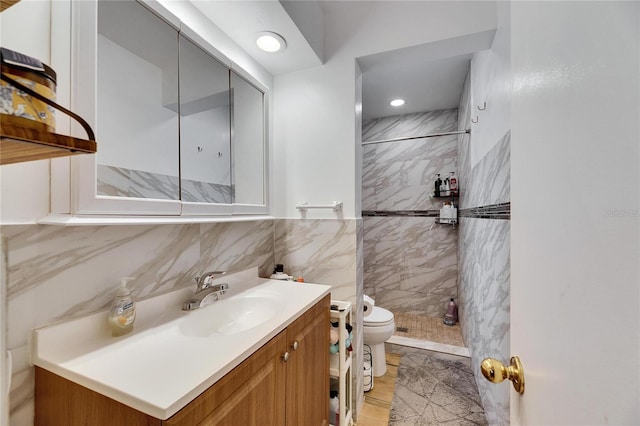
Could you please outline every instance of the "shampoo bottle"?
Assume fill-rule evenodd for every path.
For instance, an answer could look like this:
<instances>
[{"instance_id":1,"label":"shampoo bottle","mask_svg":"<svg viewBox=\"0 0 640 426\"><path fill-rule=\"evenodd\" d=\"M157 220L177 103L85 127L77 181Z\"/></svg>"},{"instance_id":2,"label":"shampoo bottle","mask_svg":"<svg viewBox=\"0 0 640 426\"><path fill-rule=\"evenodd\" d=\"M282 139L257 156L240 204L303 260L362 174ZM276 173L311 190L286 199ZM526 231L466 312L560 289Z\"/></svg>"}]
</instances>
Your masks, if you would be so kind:
<instances>
[{"instance_id":1,"label":"shampoo bottle","mask_svg":"<svg viewBox=\"0 0 640 426\"><path fill-rule=\"evenodd\" d=\"M451 326L455 325L458 320L458 309L456 304L453 298L451 298L447 305L447 310L444 316L443 320L444 324Z\"/></svg>"},{"instance_id":2,"label":"shampoo bottle","mask_svg":"<svg viewBox=\"0 0 640 426\"><path fill-rule=\"evenodd\" d=\"M455 175L455 172L450 172L449 180L450 190L450 195L454 196L458 195L458 188L457 179Z\"/></svg>"},{"instance_id":3,"label":"shampoo bottle","mask_svg":"<svg viewBox=\"0 0 640 426\"><path fill-rule=\"evenodd\" d=\"M113 336L120 336L129 332L133 329L133 325L136 315L135 306L130 291L126 285L128 280L134 279L132 277L122 277L121 285L116 294L111 308L109 312L109 322Z\"/></svg>"}]
</instances>

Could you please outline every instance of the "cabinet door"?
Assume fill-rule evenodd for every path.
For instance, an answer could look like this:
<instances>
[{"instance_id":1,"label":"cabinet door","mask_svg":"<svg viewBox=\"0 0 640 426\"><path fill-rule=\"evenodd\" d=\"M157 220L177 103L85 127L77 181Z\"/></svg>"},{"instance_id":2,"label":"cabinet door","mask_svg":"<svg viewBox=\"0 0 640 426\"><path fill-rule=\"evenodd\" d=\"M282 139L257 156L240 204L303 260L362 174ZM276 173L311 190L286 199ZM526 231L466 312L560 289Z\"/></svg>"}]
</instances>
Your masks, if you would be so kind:
<instances>
[{"instance_id":1,"label":"cabinet door","mask_svg":"<svg viewBox=\"0 0 640 426\"><path fill-rule=\"evenodd\" d=\"M268 133L266 126L266 113L268 102L267 89L246 73L236 67L231 71L232 117L233 178L234 196L234 214L245 214L268 213L268 184L266 180L267 158L266 142Z\"/></svg>"},{"instance_id":2,"label":"cabinet door","mask_svg":"<svg viewBox=\"0 0 640 426\"><path fill-rule=\"evenodd\" d=\"M35 409L34 426L57 426L61 425L70 426L111 426L116 425L139 426L160 426L161 421L132 408L39 367L35 367Z\"/></svg>"},{"instance_id":3,"label":"cabinet door","mask_svg":"<svg viewBox=\"0 0 640 426\"><path fill-rule=\"evenodd\" d=\"M71 159L72 214L163 214L172 215L181 214L178 152L179 117L171 102L178 97L178 20L166 13L160 17L161 8L149 9L154 3L144 4L138 1L100 1L72 2L72 27L71 70L73 78L71 88L71 109L86 119L94 127L98 144L98 154ZM51 196L58 198L54 188ZM74 136L82 136L72 129Z\"/></svg>"},{"instance_id":4,"label":"cabinet door","mask_svg":"<svg viewBox=\"0 0 640 426\"><path fill-rule=\"evenodd\" d=\"M280 426L284 424L285 408L285 385L286 369L283 355L286 351L286 331L283 331L271 340L244 362L234 369L183 409L161 424L163 425L180 426L209 425L231 426L243 425Z\"/></svg>"},{"instance_id":5,"label":"cabinet door","mask_svg":"<svg viewBox=\"0 0 640 426\"><path fill-rule=\"evenodd\" d=\"M291 426L303 425L308 426L328 425L329 397L329 334L330 296L328 295L286 329L290 355L287 365L287 390L286 425Z\"/></svg>"},{"instance_id":6,"label":"cabinet door","mask_svg":"<svg viewBox=\"0 0 640 426\"><path fill-rule=\"evenodd\" d=\"M232 193L231 176L231 141L229 69L204 48L208 45L193 33L190 38L197 38L197 44L182 33L180 39L180 128L181 198L183 202L183 214L231 214ZM211 204L228 207L216 210L203 208Z\"/></svg>"}]
</instances>

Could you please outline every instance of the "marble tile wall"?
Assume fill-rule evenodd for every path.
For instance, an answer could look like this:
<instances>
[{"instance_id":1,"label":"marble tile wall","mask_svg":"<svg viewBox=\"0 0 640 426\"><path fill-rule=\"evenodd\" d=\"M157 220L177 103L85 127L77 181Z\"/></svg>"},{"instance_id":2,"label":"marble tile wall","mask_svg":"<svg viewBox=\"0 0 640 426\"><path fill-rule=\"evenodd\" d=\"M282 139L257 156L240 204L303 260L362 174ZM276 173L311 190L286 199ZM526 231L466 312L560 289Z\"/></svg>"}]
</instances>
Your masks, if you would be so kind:
<instances>
[{"instance_id":1,"label":"marble tile wall","mask_svg":"<svg viewBox=\"0 0 640 426\"><path fill-rule=\"evenodd\" d=\"M181 183L178 177L103 165L98 165L97 191L101 195L147 198L180 200L180 191L182 191L182 200L191 202L232 203L233 189L231 185L227 185L182 179Z\"/></svg>"},{"instance_id":2,"label":"marble tile wall","mask_svg":"<svg viewBox=\"0 0 640 426\"><path fill-rule=\"evenodd\" d=\"M364 217L364 239L365 261L364 292L376 300L376 304L395 312L432 316L440 316L444 314L446 304L451 297L457 297L457 260L458 240L457 231L451 226L435 224L435 217Z\"/></svg>"},{"instance_id":3,"label":"marble tile wall","mask_svg":"<svg viewBox=\"0 0 640 426\"><path fill-rule=\"evenodd\" d=\"M364 291L381 306L396 312L440 316L444 313L446 302L452 297L457 297L457 231L447 225L435 225L434 217L372 217L367 212L378 211L406 210L413 211L438 210L442 205L443 199L433 198L435 175L448 176L448 172L457 170L457 136L445 136L363 146L363 179L362 204L364 228ZM422 135L457 130L457 109L452 109L374 119L363 124L363 141Z\"/></svg>"},{"instance_id":4,"label":"marble tile wall","mask_svg":"<svg viewBox=\"0 0 640 426\"><path fill-rule=\"evenodd\" d=\"M14 356L13 375L10 398L11 425L29 425L33 423L33 368L28 365L28 339L32 329L44 326L56 321L80 316L106 308L110 303L119 282L119 277L126 276L136 277L129 285L135 298L139 299L193 284L193 278L204 271L214 269L239 270L258 265L261 277L270 275L274 262L274 221L145 226L103 226L69 227L37 225L19 226L2 226L2 233L7 242L8 260L8 347Z\"/></svg>"},{"instance_id":5,"label":"marble tile wall","mask_svg":"<svg viewBox=\"0 0 640 426\"><path fill-rule=\"evenodd\" d=\"M163 199L176 200L180 198L179 178L176 176L172 176L146 172L119 167L101 165L97 165L97 191L99 195L133 197Z\"/></svg>"},{"instance_id":6,"label":"marble tile wall","mask_svg":"<svg viewBox=\"0 0 640 426\"><path fill-rule=\"evenodd\" d=\"M233 203L233 186L214 183L182 179L181 183L182 197L182 201L193 202L228 203Z\"/></svg>"},{"instance_id":7,"label":"marble tile wall","mask_svg":"<svg viewBox=\"0 0 640 426\"><path fill-rule=\"evenodd\" d=\"M465 209L510 202L510 132L507 132L496 144L492 149L473 169L471 173L464 173L464 179L465 185L461 186L460 203L460 209ZM461 147L460 152L467 151Z\"/></svg>"},{"instance_id":8,"label":"marble tile wall","mask_svg":"<svg viewBox=\"0 0 640 426\"><path fill-rule=\"evenodd\" d=\"M363 310L362 293L362 255L362 245L363 231L362 220L356 219L277 219L275 223L275 261L284 265L285 272L296 277L303 276L305 281L332 286L332 298L336 300L351 301L353 310L354 336L353 366L362 365L362 322L358 315ZM363 395L362 368L353 368L354 388L354 409L360 406Z\"/></svg>"},{"instance_id":9,"label":"marble tile wall","mask_svg":"<svg viewBox=\"0 0 640 426\"><path fill-rule=\"evenodd\" d=\"M363 145L362 210L423 210L440 208L441 200L431 198L434 189L435 173L447 176L450 171L456 171L457 147L457 136L445 136L379 144ZM363 124L363 142L392 138L423 135L457 130L457 110L453 109L374 119Z\"/></svg>"},{"instance_id":10,"label":"marble tile wall","mask_svg":"<svg viewBox=\"0 0 640 426\"><path fill-rule=\"evenodd\" d=\"M487 418L491 425L509 425L509 408L510 386L497 386L484 379L479 368L480 362L485 358L490 357L508 361L510 357L509 336L510 320L510 220L460 218L459 297L460 302L459 313L463 336L471 355L472 366Z\"/></svg>"},{"instance_id":11,"label":"marble tile wall","mask_svg":"<svg viewBox=\"0 0 640 426\"><path fill-rule=\"evenodd\" d=\"M479 369L480 363L486 356L508 361L510 353L510 220L466 217L481 209L475 208L499 204L503 212L510 211L510 135L508 131L474 167L470 167L470 145L473 141L473 134L460 136L458 142L460 190L460 204L458 262L459 317L464 340L471 354L471 363L488 422L492 425L508 425L510 421L510 387L496 386L485 380ZM468 75L458 111L460 127L470 119L470 84Z\"/></svg>"}]
</instances>

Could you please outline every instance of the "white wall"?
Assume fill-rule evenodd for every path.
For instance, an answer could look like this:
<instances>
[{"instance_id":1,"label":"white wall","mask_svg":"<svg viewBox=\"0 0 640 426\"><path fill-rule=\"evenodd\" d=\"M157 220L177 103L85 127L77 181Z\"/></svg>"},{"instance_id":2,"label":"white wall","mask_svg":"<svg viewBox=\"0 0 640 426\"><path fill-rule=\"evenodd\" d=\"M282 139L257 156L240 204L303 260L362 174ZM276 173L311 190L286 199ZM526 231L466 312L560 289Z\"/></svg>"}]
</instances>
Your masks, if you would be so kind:
<instances>
[{"instance_id":1,"label":"white wall","mask_svg":"<svg viewBox=\"0 0 640 426\"><path fill-rule=\"evenodd\" d=\"M374 2L366 3L361 13L352 15L349 2L332 3L325 18L325 53L327 61L323 66L276 76L274 103L274 191L276 195L273 212L278 217L300 218L294 204L304 201L325 204L334 201L344 201L344 218L358 217L361 213L356 207L355 148L354 144L357 130L355 117L357 71L355 61L357 57L492 29L496 24L496 11L494 2ZM306 217L333 218L337 215L329 210L312 210Z\"/></svg>"},{"instance_id":2,"label":"white wall","mask_svg":"<svg viewBox=\"0 0 640 426\"><path fill-rule=\"evenodd\" d=\"M512 391L512 424L640 424L640 296L639 292L640 222L640 2L512 2L512 65L513 79L512 120L511 331L511 355L521 355L526 376L526 391L522 398Z\"/></svg>"},{"instance_id":3,"label":"white wall","mask_svg":"<svg viewBox=\"0 0 640 426\"><path fill-rule=\"evenodd\" d=\"M510 53L510 2L499 2L497 7L498 27L491 49L479 52L473 55L471 63L471 117L479 123L466 122L466 128L471 128L472 132L469 156L470 167L475 166L505 134L510 128L510 98L511 94ZM486 102L486 109L482 111L478 109L478 105L481 109Z\"/></svg>"},{"instance_id":4,"label":"white wall","mask_svg":"<svg viewBox=\"0 0 640 426\"><path fill-rule=\"evenodd\" d=\"M1 224L16 223L29 223L49 212L49 160L43 160L28 163L0 166L0 220ZM49 42L51 5L46 1L23 1L0 13L0 38L2 42L2 46L36 58L47 64L51 64L51 47ZM64 78L64 76L59 76L59 80Z\"/></svg>"}]
</instances>

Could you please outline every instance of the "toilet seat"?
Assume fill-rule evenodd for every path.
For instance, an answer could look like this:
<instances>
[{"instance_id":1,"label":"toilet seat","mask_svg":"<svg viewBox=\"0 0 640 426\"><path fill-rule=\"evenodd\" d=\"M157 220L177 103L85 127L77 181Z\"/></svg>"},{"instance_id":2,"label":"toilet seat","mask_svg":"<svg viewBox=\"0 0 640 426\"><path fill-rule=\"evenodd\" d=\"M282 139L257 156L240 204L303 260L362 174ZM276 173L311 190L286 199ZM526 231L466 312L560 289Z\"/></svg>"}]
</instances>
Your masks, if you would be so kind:
<instances>
[{"instance_id":1,"label":"toilet seat","mask_svg":"<svg viewBox=\"0 0 640 426\"><path fill-rule=\"evenodd\" d=\"M394 318L393 313L385 309L380 307L374 306L371 314L363 318L364 326L371 327L380 327L387 326L394 323Z\"/></svg>"}]
</instances>

